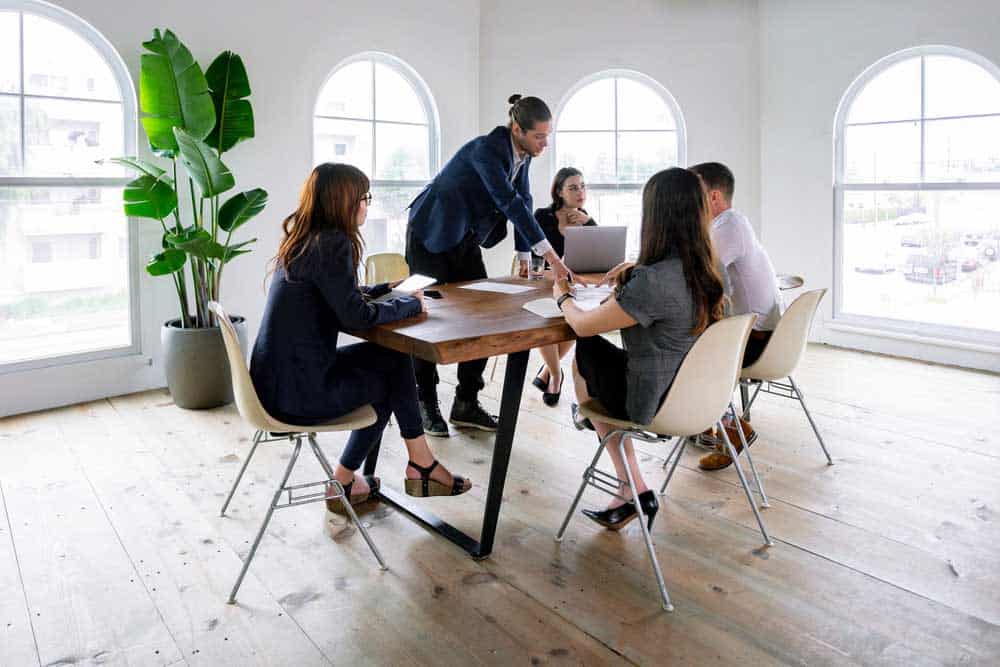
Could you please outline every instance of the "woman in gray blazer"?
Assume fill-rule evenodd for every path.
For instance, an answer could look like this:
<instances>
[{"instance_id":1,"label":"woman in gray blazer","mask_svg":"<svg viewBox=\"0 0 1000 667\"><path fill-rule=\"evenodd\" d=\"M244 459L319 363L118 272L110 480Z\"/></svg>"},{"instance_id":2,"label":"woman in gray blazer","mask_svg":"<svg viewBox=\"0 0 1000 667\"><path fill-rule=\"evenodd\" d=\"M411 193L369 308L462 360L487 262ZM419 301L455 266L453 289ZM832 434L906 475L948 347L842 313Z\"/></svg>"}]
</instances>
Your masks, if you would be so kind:
<instances>
[{"instance_id":1,"label":"woman in gray blazer","mask_svg":"<svg viewBox=\"0 0 1000 667\"><path fill-rule=\"evenodd\" d=\"M708 229L710 220L704 192L698 175L684 169L672 168L654 174L642 189L641 251L637 263L617 266L604 279L618 285L614 294L598 308L587 312L575 306L570 285L562 279L554 283L554 294L569 324L578 335L573 371L578 400L598 399L611 416L648 425L660 407L682 361L700 333L723 316L723 284L717 269ZM617 439L606 444L620 480L627 479L625 464L631 469L639 495L638 500L651 525L659 506L653 491L648 489L637 464L631 440L625 445L626 460L621 460ZM619 494L604 511L583 510L585 515L609 529L618 530L638 515L627 483L619 489ZM580 420L574 411L574 420L578 428L592 427L602 439L614 428L610 424ZM619 348L597 334L620 330L625 349Z\"/></svg>"}]
</instances>

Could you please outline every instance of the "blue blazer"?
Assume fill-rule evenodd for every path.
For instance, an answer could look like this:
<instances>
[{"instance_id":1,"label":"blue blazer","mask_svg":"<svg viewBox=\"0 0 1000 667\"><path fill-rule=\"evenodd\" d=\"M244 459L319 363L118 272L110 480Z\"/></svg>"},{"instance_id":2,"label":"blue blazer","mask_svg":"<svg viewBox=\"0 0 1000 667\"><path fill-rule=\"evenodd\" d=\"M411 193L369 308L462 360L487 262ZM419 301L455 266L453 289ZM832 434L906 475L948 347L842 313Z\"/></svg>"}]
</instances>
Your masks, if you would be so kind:
<instances>
[{"instance_id":1,"label":"blue blazer","mask_svg":"<svg viewBox=\"0 0 1000 667\"><path fill-rule=\"evenodd\" d=\"M510 128L499 126L488 134L469 141L456 153L410 205L409 226L414 239L420 241L429 252L440 253L452 249L472 230L481 246L491 247L507 236L506 219L513 223L515 231L515 246L518 251L528 251L532 246L545 239L544 233L532 214L532 201L528 176L531 158L527 157L514 183L509 182L514 159Z\"/></svg>"},{"instance_id":2,"label":"blue blazer","mask_svg":"<svg viewBox=\"0 0 1000 667\"><path fill-rule=\"evenodd\" d=\"M384 303L374 303L369 300L389 292L387 283L371 288L359 287L355 270L352 265L350 241L340 230L325 230L318 233L303 255L293 261L288 271L279 267L273 276L260 329L253 349L250 372L253 383L263 406L276 418L288 420L299 418L314 421L340 417L336 399L338 393L337 343L341 330L364 330L376 325L410 317L421 313L420 301L413 297L396 298Z\"/></svg>"}]
</instances>

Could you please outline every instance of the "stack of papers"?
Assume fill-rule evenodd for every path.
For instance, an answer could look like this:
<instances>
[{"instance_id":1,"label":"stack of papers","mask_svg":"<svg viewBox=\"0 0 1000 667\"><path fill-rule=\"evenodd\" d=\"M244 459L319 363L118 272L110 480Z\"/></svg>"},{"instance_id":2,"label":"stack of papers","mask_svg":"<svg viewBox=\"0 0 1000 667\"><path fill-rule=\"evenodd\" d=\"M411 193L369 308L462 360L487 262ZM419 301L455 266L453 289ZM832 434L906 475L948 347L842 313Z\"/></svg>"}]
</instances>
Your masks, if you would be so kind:
<instances>
[{"instance_id":1,"label":"stack of papers","mask_svg":"<svg viewBox=\"0 0 1000 667\"><path fill-rule=\"evenodd\" d=\"M587 311L595 309L613 293L613 288L609 286L598 287L594 286L576 285L573 289L576 305L581 309ZM562 313L558 308L556 300L552 298L541 298L524 303L522 307L532 313L545 318L561 317Z\"/></svg>"},{"instance_id":2,"label":"stack of papers","mask_svg":"<svg viewBox=\"0 0 1000 667\"><path fill-rule=\"evenodd\" d=\"M508 294L517 294L538 289L537 287L487 281L461 286L461 289L465 289Z\"/></svg>"}]
</instances>

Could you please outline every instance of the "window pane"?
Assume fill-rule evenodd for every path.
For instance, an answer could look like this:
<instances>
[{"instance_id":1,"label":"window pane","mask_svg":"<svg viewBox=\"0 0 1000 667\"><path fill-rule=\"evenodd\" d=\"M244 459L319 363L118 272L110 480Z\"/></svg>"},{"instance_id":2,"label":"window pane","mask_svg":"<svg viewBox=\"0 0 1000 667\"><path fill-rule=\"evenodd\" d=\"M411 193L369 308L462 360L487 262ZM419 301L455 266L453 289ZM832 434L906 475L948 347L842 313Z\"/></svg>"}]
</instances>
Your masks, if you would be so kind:
<instances>
[{"instance_id":1,"label":"window pane","mask_svg":"<svg viewBox=\"0 0 1000 667\"><path fill-rule=\"evenodd\" d=\"M557 138L558 153L557 158L557 168L572 166L582 171L587 183L613 183L615 179L614 150L614 132L591 132L585 133L559 132Z\"/></svg>"},{"instance_id":2,"label":"window pane","mask_svg":"<svg viewBox=\"0 0 1000 667\"><path fill-rule=\"evenodd\" d=\"M656 172L677 165L677 141L675 132L623 132L618 135L619 180L622 182L643 183Z\"/></svg>"},{"instance_id":3,"label":"window pane","mask_svg":"<svg viewBox=\"0 0 1000 667\"><path fill-rule=\"evenodd\" d=\"M24 82L26 94L110 100L122 100L114 75L104 59L90 43L68 28L42 17L24 14Z\"/></svg>"},{"instance_id":4,"label":"window pane","mask_svg":"<svg viewBox=\"0 0 1000 667\"><path fill-rule=\"evenodd\" d=\"M381 64L375 64L375 92L376 119L381 120L390 120L407 122L424 123L428 122L422 105L415 90L405 78L392 68Z\"/></svg>"},{"instance_id":5,"label":"window pane","mask_svg":"<svg viewBox=\"0 0 1000 667\"><path fill-rule=\"evenodd\" d=\"M348 121L317 118L315 123L314 152L316 163L329 162L338 162L352 164L370 176L372 172L372 122Z\"/></svg>"},{"instance_id":6,"label":"window pane","mask_svg":"<svg viewBox=\"0 0 1000 667\"><path fill-rule=\"evenodd\" d=\"M424 126L400 125L376 123L376 163L375 178L379 180L421 180L429 178L429 145L428 128Z\"/></svg>"},{"instance_id":7,"label":"window pane","mask_svg":"<svg viewBox=\"0 0 1000 667\"><path fill-rule=\"evenodd\" d=\"M319 115L367 119L372 119L372 71L373 63L369 61L360 61L345 66L336 71L327 82L320 94L315 113Z\"/></svg>"},{"instance_id":8,"label":"window pane","mask_svg":"<svg viewBox=\"0 0 1000 667\"><path fill-rule=\"evenodd\" d=\"M419 185L415 187L377 187L372 190L374 197L368 212L367 220L362 231L366 246L366 253L389 251L405 254L405 234L407 223L407 213L406 208L422 189Z\"/></svg>"},{"instance_id":9,"label":"window pane","mask_svg":"<svg viewBox=\"0 0 1000 667\"><path fill-rule=\"evenodd\" d=\"M0 175L15 175L19 173L21 156L20 141L20 105L18 97L0 95Z\"/></svg>"},{"instance_id":10,"label":"window pane","mask_svg":"<svg viewBox=\"0 0 1000 667\"><path fill-rule=\"evenodd\" d=\"M633 261L638 257L640 244L641 214L641 192L639 188L632 189L611 191L603 190L589 190L586 205L587 212L602 226L623 226L628 227L626 256L627 261Z\"/></svg>"},{"instance_id":11,"label":"window pane","mask_svg":"<svg viewBox=\"0 0 1000 667\"><path fill-rule=\"evenodd\" d=\"M918 119L921 111L920 57L915 57L891 66L880 73L867 83L852 103L848 114L847 123L852 123Z\"/></svg>"},{"instance_id":12,"label":"window pane","mask_svg":"<svg viewBox=\"0 0 1000 667\"><path fill-rule=\"evenodd\" d=\"M925 180L942 181L1000 181L1000 115L992 117L929 121L925 121Z\"/></svg>"},{"instance_id":13,"label":"window pane","mask_svg":"<svg viewBox=\"0 0 1000 667\"><path fill-rule=\"evenodd\" d=\"M2 188L0 192L0 358L0 364L110 348L127 346L131 343L128 289L128 257L105 249L127 245L127 222L122 212L120 188Z\"/></svg>"},{"instance_id":14,"label":"window pane","mask_svg":"<svg viewBox=\"0 0 1000 667\"><path fill-rule=\"evenodd\" d=\"M648 86L633 80L625 78L618 78L618 124L620 130L675 130L676 124L673 114L665 101L658 93Z\"/></svg>"},{"instance_id":15,"label":"window pane","mask_svg":"<svg viewBox=\"0 0 1000 667\"><path fill-rule=\"evenodd\" d=\"M0 93L7 92L17 93L20 89L20 82L19 15L15 12L0 12Z\"/></svg>"},{"instance_id":16,"label":"window pane","mask_svg":"<svg viewBox=\"0 0 1000 667\"><path fill-rule=\"evenodd\" d=\"M43 175L74 176L90 175L115 176L124 174L121 168L111 164L99 165L94 161L122 155L124 151L123 142L123 113L121 104L26 98L26 155L25 174L35 176Z\"/></svg>"},{"instance_id":17,"label":"window pane","mask_svg":"<svg viewBox=\"0 0 1000 667\"><path fill-rule=\"evenodd\" d=\"M561 112L557 122L557 130L614 130L614 78L608 78L596 81L585 86L575 93L567 103Z\"/></svg>"},{"instance_id":18,"label":"window pane","mask_svg":"<svg viewBox=\"0 0 1000 667\"><path fill-rule=\"evenodd\" d=\"M925 115L931 117L988 114L1000 114L1000 82L994 76L978 65L957 57L947 56L928 56L925 60Z\"/></svg>"},{"instance_id":19,"label":"window pane","mask_svg":"<svg viewBox=\"0 0 1000 667\"><path fill-rule=\"evenodd\" d=\"M1000 221L995 214L1000 208L1000 193L980 191L940 191L936 192L845 192L843 236L843 313L954 327L961 327L1000 332Z\"/></svg>"},{"instance_id":20,"label":"window pane","mask_svg":"<svg viewBox=\"0 0 1000 667\"><path fill-rule=\"evenodd\" d=\"M845 182L858 183L910 182L920 180L920 123L909 123L896 123L885 125L851 126L845 128L844 163Z\"/></svg>"}]
</instances>

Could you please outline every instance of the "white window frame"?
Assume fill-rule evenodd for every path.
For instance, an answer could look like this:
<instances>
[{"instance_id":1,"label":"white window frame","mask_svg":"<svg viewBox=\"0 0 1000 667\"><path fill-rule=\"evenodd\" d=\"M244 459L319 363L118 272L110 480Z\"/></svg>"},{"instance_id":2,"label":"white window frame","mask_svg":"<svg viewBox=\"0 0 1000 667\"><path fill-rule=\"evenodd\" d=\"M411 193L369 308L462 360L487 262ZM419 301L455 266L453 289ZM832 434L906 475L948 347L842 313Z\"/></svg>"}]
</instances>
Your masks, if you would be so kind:
<instances>
[{"instance_id":1,"label":"white window frame","mask_svg":"<svg viewBox=\"0 0 1000 667\"><path fill-rule=\"evenodd\" d=\"M95 48L111 71L119 88L123 114L123 147L125 155L135 155L137 151L137 106L135 89L124 61L107 39L85 20L68 11L39 0L0 0L0 11L14 11L20 14L20 62L21 84L19 93L3 94L9 97L17 96L20 100L21 148L21 163L23 167L27 148L25 140L24 37L24 13L45 17L71 30ZM129 248L127 286L129 291L130 313L130 343L124 346L9 363L0 365L0 375L34 369L141 354L140 296L139 292L140 278L138 262L138 234L133 233L134 218L125 217L125 222ZM132 177L50 177L0 176L0 187L123 187ZM56 97L62 100L91 102L103 100ZM48 97L27 95L27 97Z\"/></svg>"},{"instance_id":2,"label":"white window frame","mask_svg":"<svg viewBox=\"0 0 1000 667\"><path fill-rule=\"evenodd\" d=\"M685 119L676 100L669 90L653 78L638 71L627 69L610 69L597 72L580 80L569 89L559 102L555 115L555 129L552 140L552 146L554 157L550 165L550 183L559 168L559 151L558 147L559 127L559 120L568 102L583 88L597 81L607 79L630 79L648 87L660 96L673 115L676 126L675 130L677 141L677 166L687 167L687 139ZM619 132L618 125L618 86L615 82L614 89L613 129L587 130L567 130L566 133L585 132L614 132L614 165L616 182L606 183L587 178L587 187L589 191L619 192L640 191L645 182L621 182L616 180L619 172L618 147ZM626 132L665 132L669 130L645 130L639 129Z\"/></svg>"},{"instance_id":3,"label":"white window frame","mask_svg":"<svg viewBox=\"0 0 1000 667\"><path fill-rule=\"evenodd\" d=\"M437 108L428 86L418 73L404 61L387 53L375 51L368 51L353 55L339 62L331 70L319 89L313 109L312 135L310 141L313 148L312 160L315 165L318 157L315 152L316 119L344 120L370 123L372 135L372 163L368 171L372 188L387 187L423 187L438 172L440 159L439 118ZM372 66L372 118L366 118L331 116L318 113L319 101L334 75L342 68L358 62L371 62L389 67L404 78L413 88L422 106L427 119L428 137L429 172L427 180L397 180L375 179L376 143L377 139L376 124L389 124L409 126L423 126L423 123L377 120L377 104L375 82L375 68Z\"/></svg>"},{"instance_id":4,"label":"white window frame","mask_svg":"<svg viewBox=\"0 0 1000 667\"><path fill-rule=\"evenodd\" d=\"M902 50L889 55L868 67L848 88L841 100L835 116L834 129L834 151L833 208L834 246L833 317L832 326L843 325L847 327L938 339L945 341L987 343L992 346L1000 346L1000 333L963 327L843 313L843 219L845 192L872 191L1000 191L1000 181L986 182L924 182L925 100L925 68L923 58L929 56L945 56L956 57L982 67L1000 82L1000 69L988 59L972 51L945 45L925 45ZM844 142L848 116L854 101L868 83L896 63L921 57L921 109L919 118L865 123L869 125L895 124L901 122L920 122L920 159L921 179L915 182L861 183L846 183L844 176ZM982 116L980 113L966 116L950 116L946 119L959 119Z\"/></svg>"}]
</instances>

